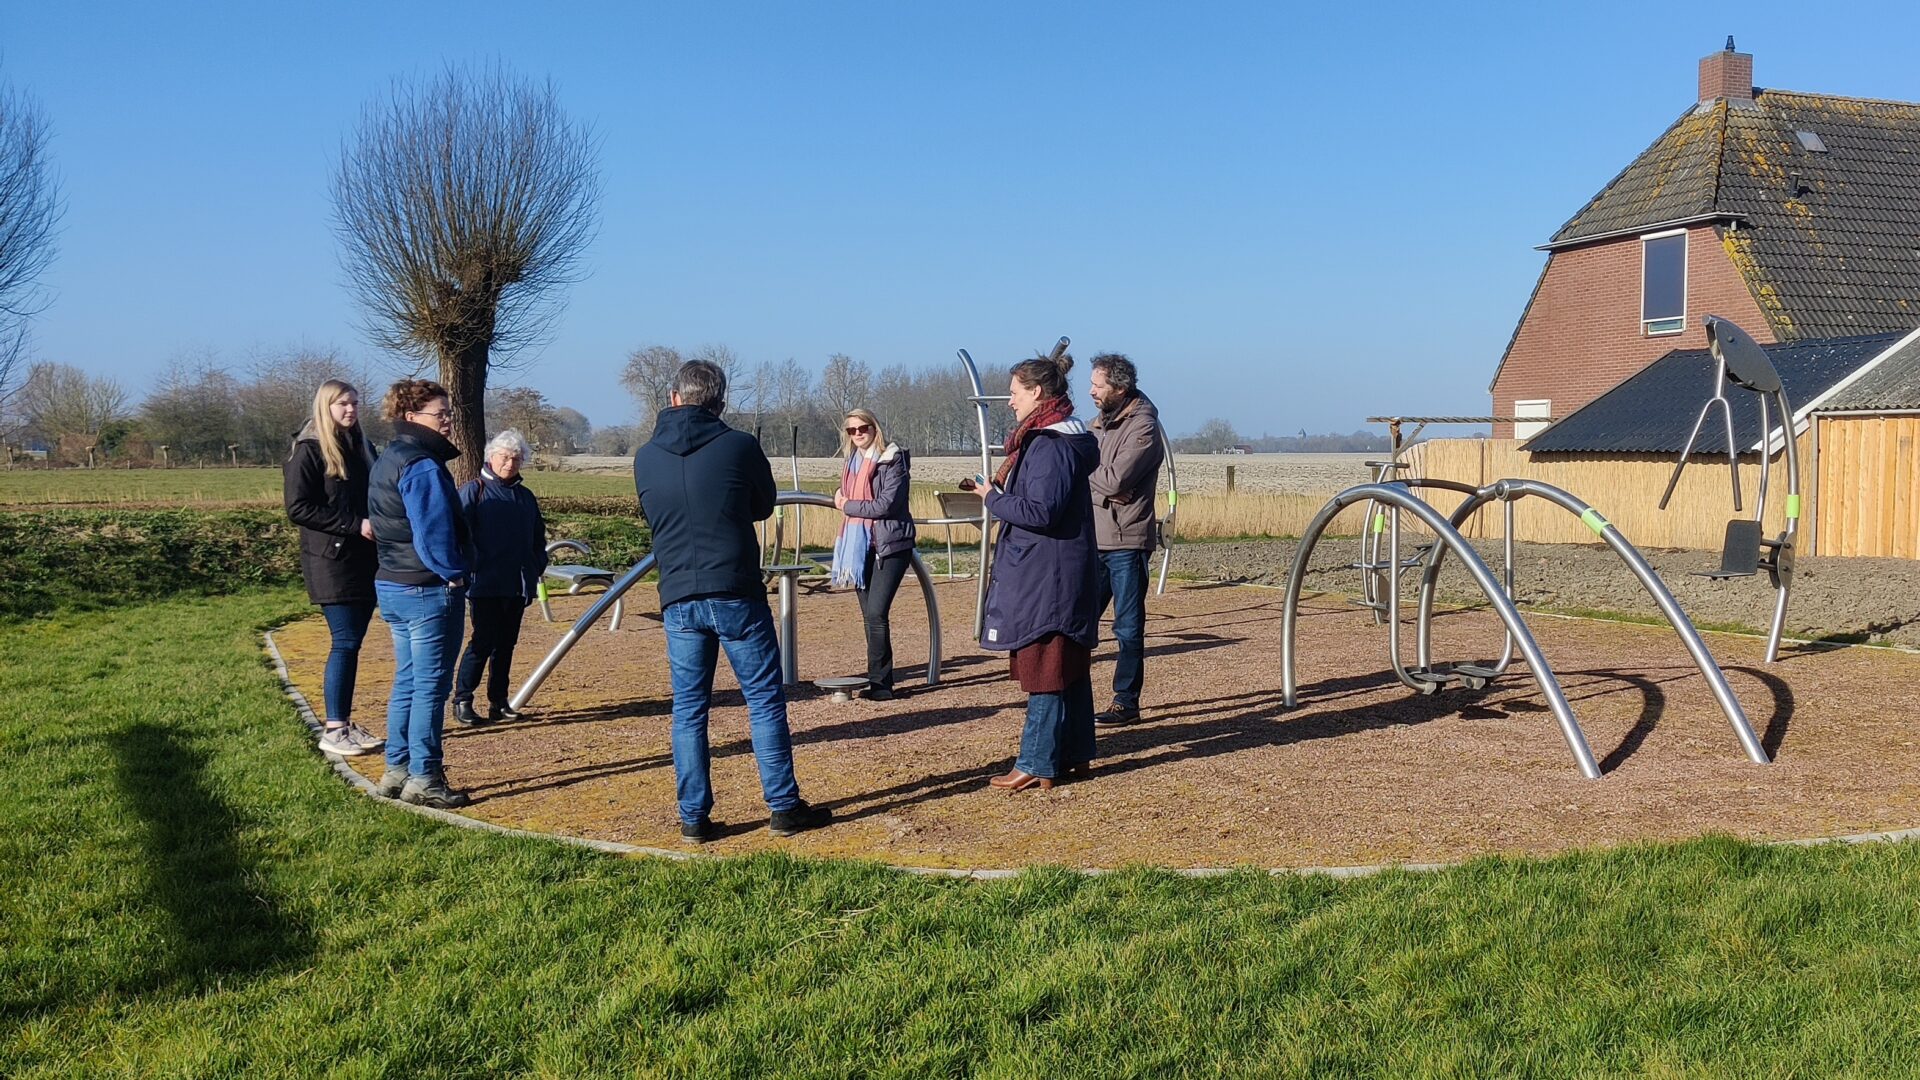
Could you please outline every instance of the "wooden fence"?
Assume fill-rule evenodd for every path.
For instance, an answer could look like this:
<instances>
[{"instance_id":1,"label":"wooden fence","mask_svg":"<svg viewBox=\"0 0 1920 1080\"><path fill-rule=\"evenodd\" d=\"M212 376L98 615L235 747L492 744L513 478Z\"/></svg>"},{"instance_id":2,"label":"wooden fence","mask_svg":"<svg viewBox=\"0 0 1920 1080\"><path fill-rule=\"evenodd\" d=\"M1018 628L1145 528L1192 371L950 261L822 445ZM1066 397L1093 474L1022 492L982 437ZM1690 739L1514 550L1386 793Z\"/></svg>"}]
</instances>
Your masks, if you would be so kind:
<instances>
[{"instance_id":1,"label":"wooden fence","mask_svg":"<svg viewBox=\"0 0 1920 1080\"><path fill-rule=\"evenodd\" d=\"M1518 440L1453 439L1428 441L1410 448L1405 457L1410 464L1409 475L1452 480L1479 486L1507 477L1529 478L1560 487L1592 504L1639 548L1719 549L1728 519L1753 514L1759 480L1756 454L1744 457L1740 473L1744 511L1734 513L1726 458L1696 457L1685 471L1666 511L1657 507L1673 468L1673 457L1582 454L1531 455L1518 450ZM1554 543L1593 543L1596 538L1579 519L1541 499L1525 499L1516 504L1516 536L1521 540ZM1783 456L1773 462L1765 530L1769 536L1783 530L1787 486ZM1502 512L1497 504L1477 512L1462 530L1468 537L1498 537L1503 533ZM1448 492L1429 497L1437 507L1449 512L1461 498ZM1809 477L1810 439L1800 440L1803 480Z\"/></svg>"},{"instance_id":2,"label":"wooden fence","mask_svg":"<svg viewBox=\"0 0 1920 1080\"><path fill-rule=\"evenodd\" d=\"M1809 474L1818 473L1818 500L1812 511L1817 554L1920 558L1920 493L1914 489L1920 478L1920 464L1915 461L1916 448L1920 446L1920 416L1826 416L1817 420L1818 464Z\"/></svg>"}]
</instances>

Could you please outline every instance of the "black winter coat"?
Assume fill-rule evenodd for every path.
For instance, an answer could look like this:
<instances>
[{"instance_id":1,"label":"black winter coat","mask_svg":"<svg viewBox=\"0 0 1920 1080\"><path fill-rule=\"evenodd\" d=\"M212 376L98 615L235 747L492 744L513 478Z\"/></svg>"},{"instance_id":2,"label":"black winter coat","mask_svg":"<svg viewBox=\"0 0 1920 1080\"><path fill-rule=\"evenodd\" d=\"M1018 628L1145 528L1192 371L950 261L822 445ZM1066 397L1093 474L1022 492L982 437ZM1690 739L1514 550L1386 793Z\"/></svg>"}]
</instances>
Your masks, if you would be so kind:
<instances>
[{"instance_id":1,"label":"black winter coat","mask_svg":"<svg viewBox=\"0 0 1920 1080\"><path fill-rule=\"evenodd\" d=\"M636 451L634 462L636 488L640 509L652 531L652 550L658 561L660 605L700 596L766 597L755 523L770 517L777 497L770 464L754 436L732 429L703 406L677 406L660 411L652 439Z\"/></svg>"},{"instance_id":2,"label":"black winter coat","mask_svg":"<svg viewBox=\"0 0 1920 1080\"><path fill-rule=\"evenodd\" d=\"M311 602L318 604L375 602L374 577L377 568L376 547L360 534L360 522L368 517L367 493L374 452L358 427L352 429L352 442L346 452L347 478L327 477L318 438L310 421L295 437L289 456L283 466L285 507L290 520L300 528L302 570Z\"/></svg>"}]
</instances>

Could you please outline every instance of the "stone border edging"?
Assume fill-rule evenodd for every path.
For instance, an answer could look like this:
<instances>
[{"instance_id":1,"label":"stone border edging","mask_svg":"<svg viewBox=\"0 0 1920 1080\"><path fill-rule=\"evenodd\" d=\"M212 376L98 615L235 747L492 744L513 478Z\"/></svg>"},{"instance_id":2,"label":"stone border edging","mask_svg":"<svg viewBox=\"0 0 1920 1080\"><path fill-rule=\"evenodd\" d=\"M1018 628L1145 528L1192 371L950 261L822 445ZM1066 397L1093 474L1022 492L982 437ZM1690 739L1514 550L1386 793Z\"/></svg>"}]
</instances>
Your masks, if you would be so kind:
<instances>
[{"instance_id":1,"label":"stone border edging","mask_svg":"<svg viewBox=\"0 0 1920 1080\"><path fill-rule=\"evenodd\" d=\"M730 857L512 828L446 811L382 798L374 793L374 784L349 766L346 761L322 753L314 749L343 780L376 802L455 826L511 836L544 840L618 855L660 857L683 862ZM1428 872L1454 868L1463 862L1382 863L1341 866L1275 867L1262 870L1270 876L1294 875L1352 879L1370 877L1391 871ZM301 721L316 740L324 727L301 691L291 681L290 672L270 630L262 633L284 695L292 702ZM1920 827L1906 829L1822 837L1748 842L1766 846L1810 847L1833 843L1856 844L1920 840ZM1012 869L980 869L921 867L882 863L889 870L915 875L970 880L1003 880L1040 866ZM1189 878L1224 876L1242 872L1246 867L1152 868ZM1072 872L1091 877L1121 872L1112 868L1068 867ZM1581 619L1577 616L1559 615L1567 619Z\"/></svg>"}]
</instances>

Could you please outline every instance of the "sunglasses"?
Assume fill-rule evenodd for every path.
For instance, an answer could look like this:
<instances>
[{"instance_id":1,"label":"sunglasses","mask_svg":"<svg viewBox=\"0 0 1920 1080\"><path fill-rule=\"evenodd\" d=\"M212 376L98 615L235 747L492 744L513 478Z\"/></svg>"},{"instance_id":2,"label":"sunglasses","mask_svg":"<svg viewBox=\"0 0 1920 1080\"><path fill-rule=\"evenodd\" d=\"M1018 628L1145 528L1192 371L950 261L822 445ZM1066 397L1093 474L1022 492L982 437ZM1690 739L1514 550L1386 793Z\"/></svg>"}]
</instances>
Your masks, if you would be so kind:
<instances>
[{"instance_id":1,"label":"sunglasses","mask_svg":"<svg viewBox=\"0 0 1920 1080\"><path fill-rule=\"evenodd\" d=\"M873 430L873 425L862 424L861 425L851 426L844 429L846 434L851 435L855 435L868 433Z\"/></svg>"}]
</instances>

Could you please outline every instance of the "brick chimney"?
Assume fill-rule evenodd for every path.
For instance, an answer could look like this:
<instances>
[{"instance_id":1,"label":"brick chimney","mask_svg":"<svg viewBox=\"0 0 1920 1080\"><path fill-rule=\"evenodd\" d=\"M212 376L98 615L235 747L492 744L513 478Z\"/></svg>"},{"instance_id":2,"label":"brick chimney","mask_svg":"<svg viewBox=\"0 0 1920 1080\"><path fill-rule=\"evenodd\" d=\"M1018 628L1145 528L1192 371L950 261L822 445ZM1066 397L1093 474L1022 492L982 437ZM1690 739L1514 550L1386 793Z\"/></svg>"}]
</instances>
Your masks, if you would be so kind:
<instances>
[{"instance_id":1,"label":"brick chimney","mask_svg":"<svg viewBox=\"0 0 1920 1080\"><path fill-rule=\"evenodd\" d=\"M1733 36L1729 35L1724 50L1703 57L1699 63L1699 103L1703 106L1724 98L1732 106L1750 105L1753 101L1753 55L1735 51Z\"/></svg>"}]
</instances>

